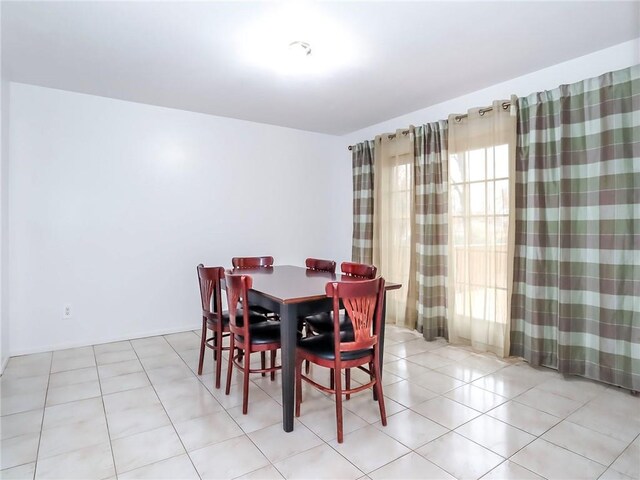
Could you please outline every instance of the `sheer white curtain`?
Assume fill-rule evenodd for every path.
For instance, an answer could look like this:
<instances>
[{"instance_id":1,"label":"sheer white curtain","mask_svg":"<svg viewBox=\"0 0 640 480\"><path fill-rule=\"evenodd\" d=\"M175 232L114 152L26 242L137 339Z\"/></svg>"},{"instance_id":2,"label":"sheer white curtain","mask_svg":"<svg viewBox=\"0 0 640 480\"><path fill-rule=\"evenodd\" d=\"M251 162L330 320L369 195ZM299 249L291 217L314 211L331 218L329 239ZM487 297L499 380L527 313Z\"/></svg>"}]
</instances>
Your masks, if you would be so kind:
<instances>
[{"instance_id":1,"label":"sheer white curtain","mask_svg":"<svg viewBox=\"0 0 640 480\"><path fill-rule=\"evenodd\" d=\"M412 227L414 207L414 167L413 128L391 134L378 135L375 140L374 182L373 263L387 282L402 283L402 289L388 292L386 306L386 322L414 328L417 315L415 296L413 292L415 287L414 244Z\"/></svg>"},{"instance_id":2,"label":"sheer white curtain","mask_svg":"<svg viewBox=\"0 0 640 480\"><path fill-rule=\"evenodd\" d=\"M492 108L472 109L465 115L450 115L449 120L449 212L448 321L450 342L469 344L482 351L490 351L502 357L509 355L510 325L510 303L513 267L514 223L514 205L513 184L515 173L516 120L514 99L511 108L508 101L495 101Z\"/></svg>"}]
</instances>

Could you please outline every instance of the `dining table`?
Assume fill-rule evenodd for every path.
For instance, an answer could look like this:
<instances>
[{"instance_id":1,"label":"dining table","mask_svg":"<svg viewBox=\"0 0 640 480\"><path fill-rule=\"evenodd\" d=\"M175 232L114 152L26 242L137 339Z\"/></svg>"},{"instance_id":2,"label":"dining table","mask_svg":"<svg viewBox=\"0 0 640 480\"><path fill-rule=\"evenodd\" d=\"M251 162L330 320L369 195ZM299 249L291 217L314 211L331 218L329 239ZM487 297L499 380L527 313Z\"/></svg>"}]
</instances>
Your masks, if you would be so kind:
<instances>
[{"instance_id":1,"label":"dining table","mask_svg":"<svg viewBox=\"0 0 640 480\"><path fill-rule=\"evenodd\" d=\"M343 274L320 271L289 265L278 265L270 267L248 268L235 269L233 273L242 273L252 277L253 284L248 294L249 305L259 305L277 314L280 322L281 343L283 430L290 433L294 428L295 360L298 334L298 318L333 310L332 299L326 296L325 287L328 282L345 282L362 281L362 278ZM402 284L387 282L385 286L385 301L382 306L382 318L385 319L386 291L401 289ZM382 366L384 346L384 330L385 324L383 320L380 330L380 372L382 372Z\"/></svg>"}]
</instances>

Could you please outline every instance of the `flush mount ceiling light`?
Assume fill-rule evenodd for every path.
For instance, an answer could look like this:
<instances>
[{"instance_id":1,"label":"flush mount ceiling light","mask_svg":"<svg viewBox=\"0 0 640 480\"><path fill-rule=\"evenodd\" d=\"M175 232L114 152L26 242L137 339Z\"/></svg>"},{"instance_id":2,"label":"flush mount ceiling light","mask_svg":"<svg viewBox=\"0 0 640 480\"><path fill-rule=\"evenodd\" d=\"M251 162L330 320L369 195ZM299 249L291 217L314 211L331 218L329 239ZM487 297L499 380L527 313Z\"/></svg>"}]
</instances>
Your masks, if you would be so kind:
<instances>
[{"instance_id":1,"label":"flush mount ceiling light","mask_svg":"<svg viewBox=\"0 0 640 480\"><path fill-rule=\"evenodd\" d=\"M238 31L237 42L240 61L263 70L272 71L279 75L292 76L325 76L358 62L360 56L355 54L354 43L349 30L342 25L339 18L326 16L320 9L321 4L312 4L305 2L281 4L247 25Z\"/></svg>"},{"instance_id":2,"label":"flush mount ceiling light","mask_svg":"<svg viewBox=\"0 0 640 480\"><path fill-rule=\"evenodd\" d=\"M303 59L311 55L312 51L311 46L307 42L299 41L294 41L289 44L289 53L292 57L296 58Z\"/></svg>"}]
</instances>

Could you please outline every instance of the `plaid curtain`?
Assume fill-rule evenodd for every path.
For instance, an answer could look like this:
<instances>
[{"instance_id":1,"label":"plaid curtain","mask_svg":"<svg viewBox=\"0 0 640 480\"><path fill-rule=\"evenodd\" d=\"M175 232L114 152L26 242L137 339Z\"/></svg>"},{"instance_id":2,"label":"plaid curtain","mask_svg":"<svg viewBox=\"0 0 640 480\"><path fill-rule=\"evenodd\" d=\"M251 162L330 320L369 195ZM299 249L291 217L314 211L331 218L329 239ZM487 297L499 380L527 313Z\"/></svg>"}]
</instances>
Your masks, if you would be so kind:
<instances>
[{"instance_id":1,"label":"plaid curtain","mask_svg":"<svg viewBox=\"0 0 640 480\"><path fill-rule=\"evenodd\" d=\"M640 391L640 65L598 77L519 99L518 135L516 157L516 242L512 307L511 354L525 357L532 364L557 368L561 373L575 374Z\"/></svg>"},{"instance_id":2,"label":"plaid curtain","mask_svg":"<svg viewBox=\"0 0 640 480\"><path fill-rule=\"evenodd\" d=\"M373 215L374 201L373 197L374 179L373 163L374 159L374 141L365 141L352 147L353 202L353 225L352 248L352 262L371 264L373 260L373 250L372 246L373 232Z\"/></svg>"},{"instance_id":3,"label":"plaid curtain","mask_svg":"<svg viewBox=\"0 0 640 480\"><path fill-rule=\"evenodd\" d=\"M436 337L448 338L447 323L447 293L448 195L447 185L448 181L448 155L447 151L448 139L448 121L439 121L415 128L414 145L415 203L416 278L417 314L417 328L427 340L432 340Z\"/></svg>"}]
</instances>

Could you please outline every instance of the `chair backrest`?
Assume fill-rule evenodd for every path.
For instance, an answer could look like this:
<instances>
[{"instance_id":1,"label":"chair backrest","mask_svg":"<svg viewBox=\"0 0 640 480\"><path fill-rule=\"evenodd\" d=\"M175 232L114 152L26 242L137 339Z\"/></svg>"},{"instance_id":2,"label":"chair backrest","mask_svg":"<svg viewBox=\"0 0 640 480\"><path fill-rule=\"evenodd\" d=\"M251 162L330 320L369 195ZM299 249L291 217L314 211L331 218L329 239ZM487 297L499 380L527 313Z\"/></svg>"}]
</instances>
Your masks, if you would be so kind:
<instances>
[{"instance_id":1,"label":"chair backrest","mask_svg":"<svg viewBox=\"0 0 640 480\"><path fill-rule=\"evenodd\" d=\"M200 291L201 302L203 314L212 313L216 313L221 314L222 310L221 303L221 285L220 281L224 274L224 267L206 267L202 264L198 264L197 269Z\"/></svg>"},{"instance_id":2,"label":"chair backrest","mask_svg":"<svg viewBox=\"0 0 640 480\"><path fill-rule=\"evenodd\" d=\"M331 273L335 273L336 267L336 261L318 259L314 258L307 258L305 262L307 269L330 272Z\"/></svg>"},{"instance_id":3,"label":"chair backrest","mask_svg":"<svg viewBox=\"0 0 640 480\"><path fill-rule=\"evenodd\" d=\"M370 279L374 279L377 273L377 269L374 265L370 265L358 263L350 262L342 262L341 266L341 270L343 274Z\"/></svg>"},{"instance_id":4,"label":"chair backrest","mask_svg":"<svg viewBox=\"0 0 640 480\"><path fill-rule=\"evenodd\" d=\"M338 321L334 321L335 355L337 360L341 358L339 352L367 349L373 347L378 348L378 340L381 326L384 297L385 280L381 277L369 280L340 282L328 282L325 289L327 296L333 298L333 311L334 319L339 319L340 303L342 303L353 326L354 337L353 341L341 341L340 326Z\"/></svg>"},{"instance_id":5,"label":"chair backrest","mask_svg":"<svg viewBox=\"0 0 640 480\"><path fill-rule=\"evenodd\" d=\"M241 274L235 274L228 270L225 274L226 293L228 305L229 324L229 328L232 333L243 336L246 344L250 343L249 332L249 306L245 304L249 290L252 286L252 279L249 275ZM237 320L238 302L242 308L243 318L242 326L238 324Z\"/></svg>"},{"instance_id":6,"label":"chair backrest","mask_svg":"<svg viewBox=\"0 0 640 480\"><path fill-rule=\"evenodd\" d=\"M274 262L274 258L271 256L259 256L255 257L232 257L232 263L233 267L238 269L245 268L254 268L269 267L273 266Z\"/></svg>"}]
</instances>

